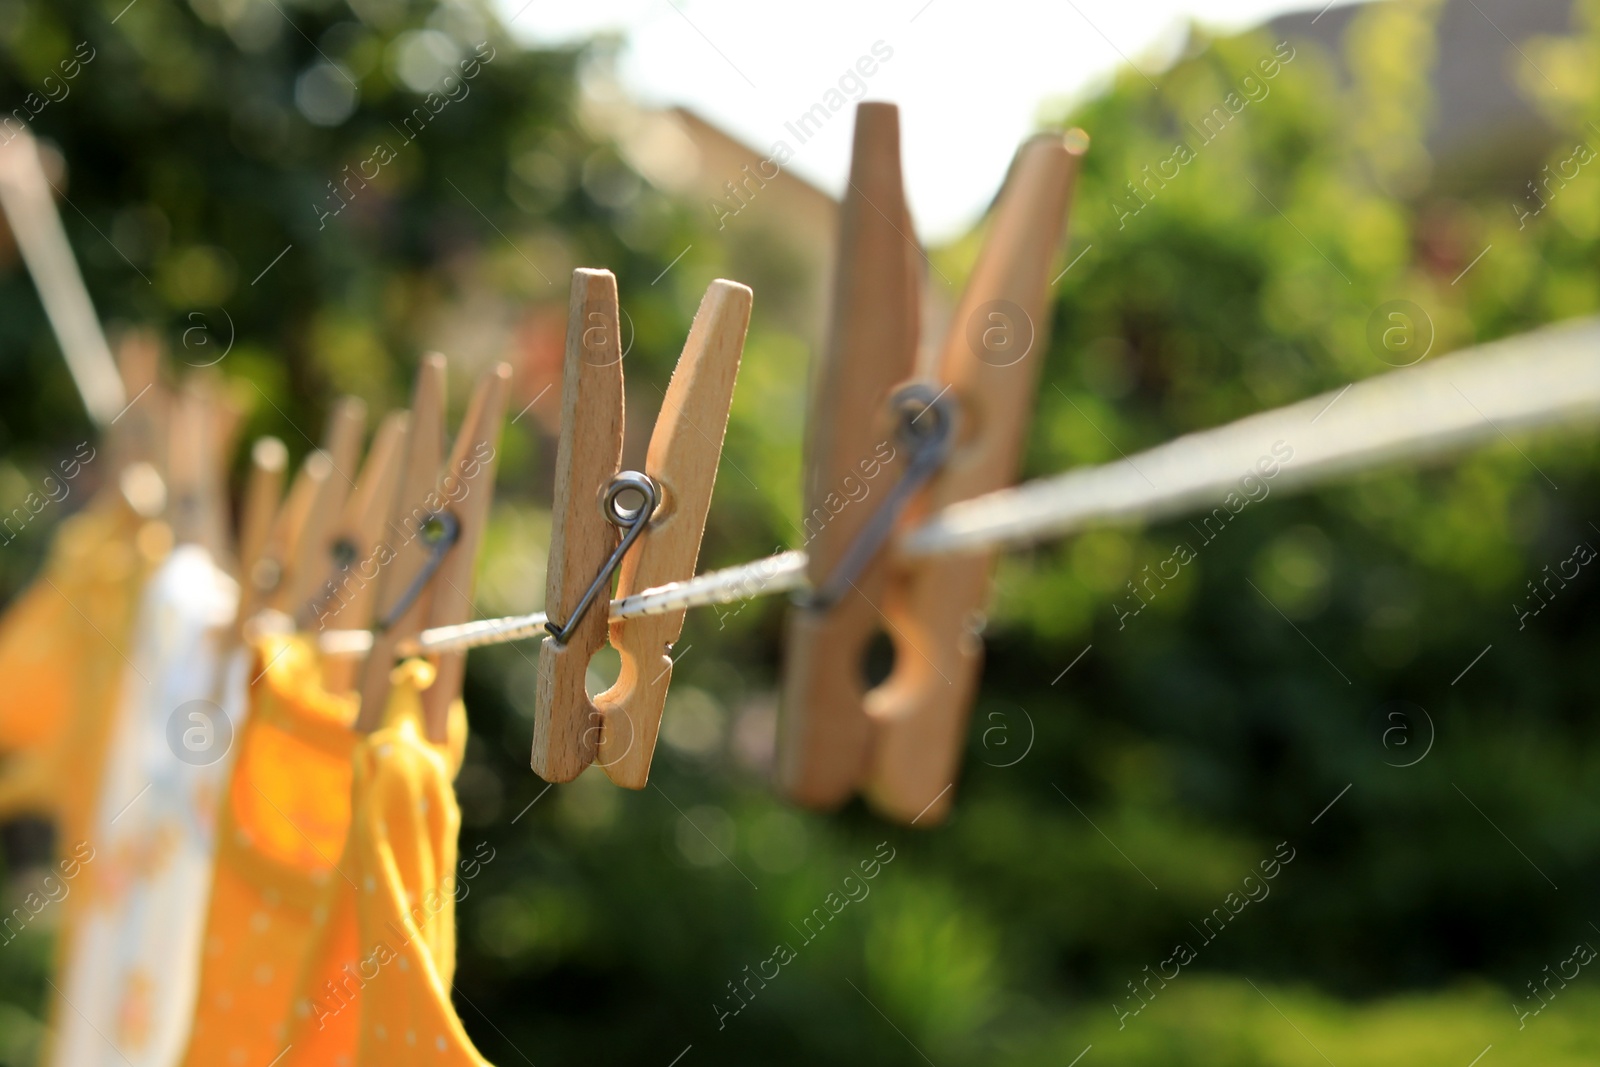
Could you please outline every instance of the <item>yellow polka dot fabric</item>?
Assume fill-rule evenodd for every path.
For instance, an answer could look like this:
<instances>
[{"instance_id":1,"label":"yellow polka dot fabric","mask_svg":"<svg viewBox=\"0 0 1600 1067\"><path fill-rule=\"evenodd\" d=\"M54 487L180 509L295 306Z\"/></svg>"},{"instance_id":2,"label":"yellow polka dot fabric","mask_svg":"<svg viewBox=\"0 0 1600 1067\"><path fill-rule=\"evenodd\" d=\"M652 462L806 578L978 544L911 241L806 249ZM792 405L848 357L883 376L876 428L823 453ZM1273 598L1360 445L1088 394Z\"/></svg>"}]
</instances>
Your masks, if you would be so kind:
<instances>
[{"instance_id":1,"label":"yellow polka dot fabric","mask_svg":"<svg viewBox=\"0 0 1600 1067\"><path fill-rule=\"evenodd\" d=\"M273 635L259 640L249 712L219 825L217 855L201 960L200 990L184 1064L188 1067L265 1067L283 1053L294 986L318 929L327 921L326 890L339 877L334 864L344 846L350 820L351 754L355 744L356 699L323 690L319 657L310 637Z\"/></svg>"},{"instance_id":2,"label":"yellow polka dot fabric","mask_svg":"<svg viewBox=\"0 0 1600 1067\"><path fill-rule=\"evenodd\" d=\"M398 667L383 727L362 741L354 753L351 830L339 867L343 876L330 892L329 921L299 985L284 1067L407 1067L425 1064L452 1067L489 1067L465 1033L450 998L455 962L455 904L459 811L451 783L459 766L465 738L465 716L459 700L451 709L448 743L435 746L425 739L419 694L433 680L432 668L416 660Z\"/></svg>"}]
</instances>

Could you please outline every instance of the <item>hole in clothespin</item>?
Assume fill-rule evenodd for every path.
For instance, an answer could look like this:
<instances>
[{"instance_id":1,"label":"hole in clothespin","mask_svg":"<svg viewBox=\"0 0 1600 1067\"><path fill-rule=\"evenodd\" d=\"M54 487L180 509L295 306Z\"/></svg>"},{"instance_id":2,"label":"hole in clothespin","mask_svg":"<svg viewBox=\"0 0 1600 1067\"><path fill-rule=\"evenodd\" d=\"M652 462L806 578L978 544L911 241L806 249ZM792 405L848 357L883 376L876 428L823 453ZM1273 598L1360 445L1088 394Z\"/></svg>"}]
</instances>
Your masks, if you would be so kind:
<instances>
[{"instance_id":1,"label":"hole in clothespin","mask_svg":"<svg viewBox=\"0 0 1600 1067\"><path fill-rule=\"evenodd\" d=\"M606 691L615 683L621 672L621 654L614 648L608 644L600 647L590 660L585 673L585 691L592 698Z\"/></svg>"},{"instance_id":2,"label":"hole in clothespin","mask_svg":"<svg viewBox=\"0 0 1600 1067\"><path fill-rule=\"evenodd\" d=\"M338 538L331 547L331 554L333 562L341 571L346 570L355 563L359 556L359 550L353 541L348 538Z\"/></svg>"},{"instance_id":3,"label":"hole in clothespin","mask_svg":"<svg viewBox=\"0 0 1600 1067\"><path fill-rule=\"evenodd\" d=\"M953 401L945 401L945 392L935 393L931 386L917 383L897 391L889 401L896 417L896 433L903 443L912 447L946 440L954 426L955 414Z\"/></svg>"},{"instance_id":4,"label":"hole in clothespin","mask_svg":"<svg viewBox=\"0 0 1600 1067\"><path fill-rule=\"evenodd\" d=\"M860 671L866 689L870 690L877 687L892 675L896 656L894 642L887 632L880 629L864 647L860 664Z\"/></svg>"}]
</instances>

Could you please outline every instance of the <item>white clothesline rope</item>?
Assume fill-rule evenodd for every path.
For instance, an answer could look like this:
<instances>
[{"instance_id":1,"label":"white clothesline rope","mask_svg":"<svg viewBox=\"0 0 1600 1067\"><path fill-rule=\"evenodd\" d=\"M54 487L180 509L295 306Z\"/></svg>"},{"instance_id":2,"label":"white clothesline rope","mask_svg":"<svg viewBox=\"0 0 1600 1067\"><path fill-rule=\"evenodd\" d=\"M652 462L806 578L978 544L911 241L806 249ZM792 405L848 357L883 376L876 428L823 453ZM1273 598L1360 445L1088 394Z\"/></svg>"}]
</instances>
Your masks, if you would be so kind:
<instances>
[{"instance_id":1,"label":"white clothesline rope","mask_svg":"<svg viewBox=\"0 0 1600 1067\"><path fill-rule=\"evenodd\" d=\"M903 539L899 550L909 557L1028 545L1094 525L1158 520L1217 506L1264 457L1282 462L1269 483L1273 490L1321 483L1337 475L1400 460L1417 460L1497 439L1509 441L1508 432L1594 418L1600 411L1600 319L1591 318L1544 328L1354 383L1342 389L1181 437L1120 462L1071 471L949 506ZM1293 455L1286 461L1271 451L1278 442Z\"/></svg>"},{"instance_id":2,"label":"white clothesline rope","mask_svg":"<svg viewBox=\"0 0 1600 1067\"><path fill-rule=\"evenodd\" d=\"M1249 500L1276 489L1305 487L1351 471L1442 454L1520 431L1600 416L1600 319L1586 319L1483 345L1428 363L1357 382L1333 392L1183 437L1114 463L1073 471L981 496L943 510L906 535L896 548L902 556L915 558L1016 547L1053 539L1093 526L1151 521L1223 505L1230 494ZM805 588L806 553L790 551L649 590L611 602L610 618L627 618L750 599ZM547 615L539 613L432 628L401 647L402 654L437 653L504 643L543 634ZM319 647L327 654L359 655L371 647L370 632L347 630L319 634Z\"/></svg>"}]
</instances>

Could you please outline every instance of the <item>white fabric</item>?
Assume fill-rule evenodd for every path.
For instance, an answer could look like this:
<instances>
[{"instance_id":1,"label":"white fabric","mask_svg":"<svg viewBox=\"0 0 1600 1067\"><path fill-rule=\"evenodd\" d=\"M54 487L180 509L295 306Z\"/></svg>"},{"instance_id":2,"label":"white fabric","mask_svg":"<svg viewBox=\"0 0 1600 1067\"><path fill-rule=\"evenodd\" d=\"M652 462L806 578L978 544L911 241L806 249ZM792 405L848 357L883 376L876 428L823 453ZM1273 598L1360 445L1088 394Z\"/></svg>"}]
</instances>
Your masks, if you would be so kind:
<instances>
[{"instance_id":1,"label":"white fabric","mask_svg":"<svg viewBox=\"0 0 1600 1067\"><path fill-rule=\"evenodd\" d=\"M238 738L246 706L248 662L241 648L224 655L222 646L238 606L238 585L215 565L205 549L186 544L175 549L146 588L127 654L130 660L108 752L100 804L90 842L95 860L83 868L92 878L57 987L65 1003L59 1005L52 1063L59 1067L173 1067L185 1049L196 997L201 939L211 884L215 820L234 748L205 766L180 761L169 744L169 719L190 700L215 701L228 719L233 740ZM204 721L183 715L180 727L204 730Z\"/></svg>"}]
</instances>

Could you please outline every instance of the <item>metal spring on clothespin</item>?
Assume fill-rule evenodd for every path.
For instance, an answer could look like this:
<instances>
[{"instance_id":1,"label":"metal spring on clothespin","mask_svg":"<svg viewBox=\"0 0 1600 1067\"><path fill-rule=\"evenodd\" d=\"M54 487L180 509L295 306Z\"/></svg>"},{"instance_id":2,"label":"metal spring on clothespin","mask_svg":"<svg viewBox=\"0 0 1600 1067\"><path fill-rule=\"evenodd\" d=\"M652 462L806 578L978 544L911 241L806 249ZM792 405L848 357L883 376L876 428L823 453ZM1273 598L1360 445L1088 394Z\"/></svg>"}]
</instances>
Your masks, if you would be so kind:
<instances>
[{"instance_id":1,"label":"metal spring on clothespin","mask_svg":"<svg viewBox=\"0 0 1600 1067\"><path fill-rule=\"evenodd\" d=\"M856 536L826 579L813 589L796 593L792 599L796 606L813 611L825 611L841 599L891 535L902 512L948 457L956 430L956 411L953 403L927 383L912 383L899 389L888 403L898 416L897 436L911 451L911 457L897 482Z\"/></svg>"},{"instance_id":2,"label":"metal spring on clothespin","mask_svg":"<svg viewBox=\"0 0 1600 1067\"><path fill-rule=\"evenodd\" d=\"M624 530L621 540L574 608L566 623L557 625L553 620L545 622L545 630L558 642L565 643L581 621L595 598L603 590L609 591L610 581L626 553L642 533L656 510L660 497L659 488L649 476L635 471L623 471L613 478L602 497L601 510L606 520ZM621 494L632 491L644 498L636 507L629 508L619 504Z\"/></svg>"}]
</instances>

